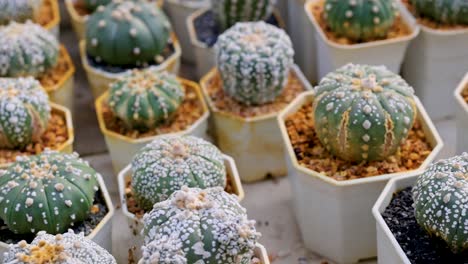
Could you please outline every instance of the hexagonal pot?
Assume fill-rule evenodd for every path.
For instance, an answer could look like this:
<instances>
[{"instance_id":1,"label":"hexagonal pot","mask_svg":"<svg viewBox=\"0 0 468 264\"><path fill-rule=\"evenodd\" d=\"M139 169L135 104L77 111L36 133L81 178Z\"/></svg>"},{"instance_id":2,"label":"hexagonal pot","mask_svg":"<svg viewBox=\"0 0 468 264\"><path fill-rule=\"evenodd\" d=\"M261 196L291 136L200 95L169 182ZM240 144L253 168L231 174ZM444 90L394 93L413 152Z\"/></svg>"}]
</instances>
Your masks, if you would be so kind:
<instances>
[{"instance_id":1,"label":"hexagonal pot","mask_svg":"<svg viewBox=\"0 0 468 264\"><path fill-rule=\"evenodd\" d=\"M416 21L406 9L400 1L398 1L399 8L404 22L409 26L412 31L410 35L402 37L349 45L339 44L328 39L315 17L311 11L314 5L322 0L310 0L305 3L304 7L309 21L314 31L317 50L317 56L318 78L320 79L328 73L339 67L351 62L358 64L381 65L383 64L393 72L399 72L407 48L411 40L415 38L420 33ZM305 29L311 30L310 25Z\"/></svg>"},{"instance_id":2,"label":"hexagonal pot","mask_svg":"<svg viewBox=\"0 0 468 264\"><path fill-rule=\"evenodd\" d=\"M454 95L457 103L456 104L457 109L456 114L457 136L457 152L460 153L468 151L468 137L466 134L468 130L468 103L464 100L462 96L461 97L462 92L465 88L468 89L468 72L462 81L454 92Z\"/></svg>"},{"instance_id":3,"label":"hexagonal pot","mask_svg":"<svg viewBox=\"0 0 468 264\"><path fill-rule=\"evenodd\" d=\"M211 112L211 119L212 131L217 144L221 151L231 156L238 162L238 166L242 181L247 182L252 182L264 179L269 175L277 177L286 175L287 171L286 163L284 159L284 148L282 142L281 132L278 128L277 121L278 112L246 118L224 111L217 109L210 97L207 90L208 84L213 77L217 74L217 69L213 68L209 73L204 76L200 82L202 90ZM298 67L295 64L292 69L306 91L312 89L310 85L307 81Z\"/></svg>"},{"instance_id":4,"label":"hexagonal pot","mask_svg":"<svg viewBox=\"0 0 468 264\"><path fill-rule=\"evenodd\" d=\"M60 34L60 30L59 26L60 22L60 16L59 5L57 0L43 0L43 2L47 2L51 5L52 9L52 19L47 24L42 26L45 28L49 31L58 39Z\"/></svg>"},{"instance_id":5,"label":"hexagonal pot","mask_svg":"<svg viewBox=\"0 0 468 264\"><path fill-rule=\"evenodd\" d=\"M440 151L443 145L442 141L432 122L417 97L415 97L416 106L418 111L418 118L428 141L433 149L419 169L405 172L389 174L344 181L337 181L327 176L306 168L299 164L289 138L284 122L288 116L297 111L302 105L313 102L314 92L310 91L299 96L285 109L279 115L278 120L286 150L286 159L288 166L288 171L293 191L293 201L298 222L306 248L316 252L338 263L353 263L363 259L377 256L375 224L371 214L371 209L388 180L395 177L407 175L418 175L427 167Z\"/></svg>"}]
</instances>

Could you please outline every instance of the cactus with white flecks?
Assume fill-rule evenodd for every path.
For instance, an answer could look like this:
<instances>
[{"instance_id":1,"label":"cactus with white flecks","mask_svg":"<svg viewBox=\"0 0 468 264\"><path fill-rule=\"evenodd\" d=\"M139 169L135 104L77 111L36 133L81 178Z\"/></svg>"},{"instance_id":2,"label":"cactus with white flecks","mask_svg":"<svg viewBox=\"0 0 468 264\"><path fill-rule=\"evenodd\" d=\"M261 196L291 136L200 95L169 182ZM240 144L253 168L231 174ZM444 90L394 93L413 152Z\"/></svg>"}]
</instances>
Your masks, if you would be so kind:
<instances>
[{"instance_id":1,"label":"cactus with white flecks","mask_svg":"<svg viewBox=\"0 0 468 264\"><path fill-rule=\"evenodd\" d=\"M290 38L283 30L267 24L264 22L245 22L243 23L238 23L220 36L215 46L216 52L217 67L223 82L223 88L226 93L240 103L247 105L258 105L268 103L274 101L277 97L283 91L288 80L290 70L293 65L293 60L294 52Z\"/></svg>"},{"instance_id":2,"label":"cactus with white flecks","mask_svg":"<svg viewBox=\"0 0 468 264\"><path fill-rule=\"evenodd\" d=\"M84 7L90 12L94 12L99 6L104 6L112 2L114 0L83 0Z\"/></svg>"},{"instance_id":3,"label":"cactus with white flecks","mask_svg":"<svg viewBox=\"0 0 468 264\"><path fill-rule=\"evenodd\" d=\"M248 220L246 211L238 202L236 196L226 193L219 187L202 190L198 188L189 188L185 187L173 193L169 199L155 205L152 211L144 215L144 228L145 244L142 248L143 255L142 264L159 263L202 263L213 264L217 263L232 264L250 264L253 256L253 251L260 235L255 228L255 221Z\"/></svg>"},{"instance_id":4,"label":"cactus with white flecks","mask_svg":"<svg viewBox=\"0 0 468 264\"><path fill-rule=\"evenodd\" d=\"M376 66L348 64L325 76L315 89L316 94L313 104L313 113L315 125L315 131L322 144L334 155L344 160L356 162L382 160L395 153L399 147L406 139L415 121L417 112L413 89L398 75L393 73L383 66Z\"/></svg>"},{"instance_id":5,"label":"cactus with white flecks","mask_svg":"<svg viewBox=\"0 0 468 264\"><path fill-rule=\"evenodd\" d=\"M227 29L234 25L238 22L257 21L265 20L269 18L272 14L274 7L276 3L276 0L245 0L241 1L235 0L211 0L212 9L218 22L222 29Z\"/></svg>"},{"instance_id":6,"label":"cactus with white flecks","mask_svg":"<svg viewBox=\"0 0 468 264\"><path fill-rule=\"evenodd\" d=\"M461 24L468 25L468 1L462 0L434 0L430 1L424 0L411 0L410 2L414 7L417 14L424 17L427 17L436 21L437 22L445 24Z\"/></svg>"},{"instance_id":7,"label":"cactus with white flecks","mask_svg":"<svg viewBox=\"0 0 468 264\"><path fill-rule=\"evenodd\" d=\"M13 21L20 22L24 22L28 20L34 20L37 16L43 0L0 0L0 25L5 25Z\"/></svg>"},{"instance_id":8,"label":"cactus with white flecks","mask_svg":"<svg viewBox=\"0 0 468 264\"><path fill-rule=\"evenodd\" d=\"M415 216L419 225L431 235L442 238L455 254L457 253L468 250L468 153L463 153L462 155L439 161L431 165L424 173L419 176L416 184L413 189L413 196L415 211Z\"/></svg>"}]
</instances>

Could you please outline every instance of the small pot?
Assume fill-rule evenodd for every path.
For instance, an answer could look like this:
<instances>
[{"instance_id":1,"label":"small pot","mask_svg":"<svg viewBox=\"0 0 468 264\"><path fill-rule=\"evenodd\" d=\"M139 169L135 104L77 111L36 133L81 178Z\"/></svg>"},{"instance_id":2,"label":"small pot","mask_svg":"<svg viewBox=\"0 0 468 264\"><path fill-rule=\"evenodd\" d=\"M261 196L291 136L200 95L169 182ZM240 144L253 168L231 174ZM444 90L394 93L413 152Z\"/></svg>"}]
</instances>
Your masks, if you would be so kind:
<instances>
[{"instance_id":1,"label":"small pot","mask_svg":"<svg viewBox=\"0 0 468 264\"><path fill-rule=\"evenodd\" d=\"M358 64L381 65L385 65L390 70L396 73L400 73L400 68L407 48L411 40L415 38L419 33L419 28L416 21L399 0L398 3L401 15L403 20L410 28L412 32L411 35L397 38L350 45L339 44L328 39L315 17L311 11L314 5L322 0L310 0L305 3L304 7L309 21L312 26L315 33L315 38L317 49L318 78L320 79L330 72L350 62ZM305 28L310 31L310 26Z\"/></svg>"},{"instance_id":2,"label":"small pot","mask_svg":"<svg viewBox=\"0 0 468 264\"><path fill-rule=\"evenodd\" d=\"M295 112L303 105L312 103L314 96L314 92L310 91L299 96L285 109L279 115L278 120L287 153L286 159L293 192L293 201L296 216L306 248L316 252L338 263L353 263L363 259L377 256L375 225L371 212L372 206L389 179L400 176L411 175L419 175L431 162L437 155L443 146L442 140L419 100L415 97L416 106L418 111L417 116L428 141L433 149L419 169L405 172L389 174L344 181L337 181L332 178L309 169L299 164L289 138L284 122L288 116Z\"/></svg>"},{"instance_id":3,"label":"small pot","mask_svg":"<svg viewBox=\"0 0 468 264\"><path fill-rule=\"evenodd\" d=\"M60 22L60 14L59 5L57 0L44 0L42 1L47 2L51 5L52 9L52 18L50 22L43 26L43 27L49 31L58 39L59 39L60 31L60 26L59 28Z\"/></svg>"},{"instance_id":4,"label":"small pot","mask_svg":"<svg viewBox=\"0 0 468 264\"><path fill-rule=\"evenodd\" d=\"M457 109L456 113L457 133L457 153L460 153L468 151L468 138L466 134L468 130L468 104L461 95L463 90L468 88L468 72L464 78L455 91L454 94L457 104L456 103Z\"/></svg>"},{"instance_id":5,"label":"small pot","mask_svg":"<svg viewBox=\"0 0 468 264\"><path fill-rule=\"evenodd\" d=\"M211 99L207 91L208 84L213 77L217 74L217 69L213 68L208 74L204 76L200 82L205 98L208 103L212 117L211 123L213 126L214 137L221 151L231 156L238 162L238 166L242 181L247 182L252 182L264 179L269 175L277 177L286 175L287 171L286 163L284 157L285 153L283 147L281 134L278 128L277 119L279 112L253 117L244 118L225 111L218 110ZM311 90L312 88L303 75L299 68L295 65L292 70L297 77L301 82L305 90Z\"/></svg>"}]
</instances>

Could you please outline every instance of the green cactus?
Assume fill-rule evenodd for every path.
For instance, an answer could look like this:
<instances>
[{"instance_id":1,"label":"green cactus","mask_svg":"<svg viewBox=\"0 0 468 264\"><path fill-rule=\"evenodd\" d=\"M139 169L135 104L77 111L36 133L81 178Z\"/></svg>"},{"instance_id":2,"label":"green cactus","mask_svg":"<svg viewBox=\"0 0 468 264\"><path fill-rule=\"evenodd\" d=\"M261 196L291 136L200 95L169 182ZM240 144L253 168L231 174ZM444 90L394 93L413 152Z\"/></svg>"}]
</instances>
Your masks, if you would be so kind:
<instances>
[{"instance_id":1,"label":"green cactus","mask_svg":"<svg viewBox=\"0 0 468 264\"><path fill-rule=\"evenodd\" d=\"M4 255L4 264L67 264L77 263L96 264L116 264L115 258L104 249L91 240L86 238L82 233L75 235L71 229L67 233L54 235L50 235L43 231L39 232L30 245L24 240L10 246L8 250Z\"/></svg>"},{"instance_id":2,"label":"green cactus","mask_svg":"<svg viewBox=\"0 0 468 264\"><path fill-rule=\"evenodd\" d=\"M145 244L142 248L143 255L142 264L161 263L196 263L215 264L219 263L230 264L250 264L253 256L253 250L260 235L255 229L255 221L248 220L246 211L238 202L236 196L224 192L222 188L218 187L202 190L198 188L191 188L185 187L171 195L170 199L154 205L153 211L144 215L144 228Z\"/></svg>"},{"instance_id":3,"label":"green cactus","mask_svg":"<svg viewBox=\"0 0 468 264\"><path fill-rule=\"evenodd\" d=\"M0 0L0 25L5 25L13 21L20 22L24 22L28 20L34 20L37 16L37 15L42 3L42 0Z\"/></svg>"},{"instance_id":4,"label":"green cactus","mask_svg":"<svg viewBox=\"0 0 468 264\"><path fill-rule=\"evenodd\" d=\"M226 169L223 160L222 153L212 144L200 138L189 136L174 136L166 135L155 140L141 149L135 156L132 162L132 181L131 186L140 207L150 211L154 204L165 200L174 192L181 189L184 186L204 188L214 187L218 186L225 187L226 183Z\"/></svg>"},{"instance_id":5,"label":"green cactus","mask_svg":"<svg viewBox=\"0 0 468 264\"><path fill-rule=\"evenodd\" d=\"M272 14L274 7L276 3L276 0L211 0L212 9L219 24L223 30L227 29L234 25L238 22L257 21L265 20L269 18Z\"/></svg>"},{"instance_id":6,"label":"green cactus","mask_svg":"<svg viewBox=\"0 0 468 264\"><path fill-rule=\"evenodd\" d=\"M159 73L150 68L142 70L134 70L125 74L123 77L111 84L110 89L110 95L108 99L108 104L115 115L122 120L128 128L143 131L154 129L159 125L169 120L177 110L184 99L185 95L184 88L174 75L166 72Z\"/></svg>"},{"instance_id":7,"label":"green cactus","mask_svg":"<svg viewBox=\"0 0 468 264\"><path fill-rule=\"evenodd\" d=\"M49 121L51 108L49 102L48 96L38 81L34 80L32 77L15 79L11 78L0 78L0 148L15 149L22 149L32 142L38 141L46 129Z\"/></svg>"},{"instance_id":8,"label":"green cactus","mask_svg":"<svg viewBox=\"0 0 468 264\"><path fill-rule=\"evenodd\" d=\"M84 7L90 12L92 13L93 12L99 7L101 6L105 6L114 0L83 0Z\"/></svg>"},{"instance_id":9,"label":"green cactus","mask_svg":"<svg viewBox=\"0 0 468 264\"><path fill-rule=\"evenodd\" d=\"M344 160L357 162L366 161L382 160L396 152L400 145L405 140L414 123L417 111L414 99L414 90L398 75L393 73L383 66L376 66L348 64L325 76L315 89L316 94L313 104L313 112L315 123L315 131L322 144L334 155Z\"/></svg>"},{"instance_id":10,"label":"green cactus","mask_svg":"<svg viewBox=\"0 0 468 264\"><path fill-rule=\"evenodd\" d=\"M386 37L393 24L398 13L398 5L396 0L349 0L345 1L339 0L326 0L323 15L327 25L336 35L342 36L354 41L367 41Z\"/></svg>"},{"instance_id":11,"label":"green cactus","mask_svg":"<svg viewBox=\"0 0 468 264\"><path fill-rule=\"evenodd\" d=\"M71 226L86 219L93 204L95 193L98 189L97 172L90 167L88 163L80 159L77 154L65 154L47 150L41 154L34 156L25 156L17 159L0 178L0 217L12 232L19 234L35 233L42 230L52 234L63 233Z\"/></svg>"},{"instance_id":12,"label":"green cactus","mask_svg":"<svg viewBox=\"0 0 468 264\"><path fill-rule=\"evenodd\" d=\"M427 17L440 23L445 24L461 24L468 25L468 1L460 0L434 0L430 1L424 0L411 0L410 2L414 7L417 14L421 16Z\"/></svg>"},{"instance_id":13,"label":"green cactus","mask_svg":"<svg viewBox=\"0 0 468 264\"><path fill-rule=\"evenodd\" d=\"M114 66L146 66L152 64L161 62L161 54L170 41L171 26L166 16L155 4L142 0L138 1L115 1L99 9L90 16L87 22L86 39L86 50L88 54L98 62Z\"/></svg>"},{"instance_id":14,"label":"green cactus","mask_svg":"<svg viewBox=\"0 0 468 264\"><path fill-rule=\"evenodd\" d=\"M20 24L13 22L6 26L0 28L0 77L22 77L29 76L38 77L57 65L59 54L59 43L53 35L45 29L38 25L29 21L24 24Z\"/></svg>"},{"instance_id":15,"label":"green cactus","mask_svg":"<svg viewBox=\"0 0 468 264\"><path fill-rule=\"evenodd\" d=\"M415 216L418 224L430 234L443 239L455 254L457 253L468 250L468 217L467 213L468 209L468 153L463 153L462 155L439 161L430 166L425 172L418 177L416 184L413 189L413 196L415 211Z\"/></svg>"},{"instance_id":16,"label":"green cactus","mask_svg":"<svg viewBox=\"0 0 468 264\"><path fill-rule=\"evenodd\" d=\"M288 79L289 73L293 63L294 52L291 41L287 34L283 30L263 22L241 22L229 29L220 36L215 46L217 62L217 66L223 82L223 88L226 94L238 101L246 105L258 105L268 103L275 100L278 95L282 92Z\"/></svg>"}]
</instances>

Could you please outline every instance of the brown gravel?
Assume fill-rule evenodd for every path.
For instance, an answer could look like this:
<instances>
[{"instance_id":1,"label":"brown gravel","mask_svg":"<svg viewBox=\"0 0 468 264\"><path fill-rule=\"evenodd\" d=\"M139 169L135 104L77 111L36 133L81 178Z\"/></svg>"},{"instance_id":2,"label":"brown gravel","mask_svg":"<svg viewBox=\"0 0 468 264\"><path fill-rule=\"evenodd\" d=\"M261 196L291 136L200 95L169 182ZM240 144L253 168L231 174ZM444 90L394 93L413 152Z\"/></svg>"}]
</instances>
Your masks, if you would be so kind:
<instances>
[{"instance_id":1,"label":"brown gravel","mask_svg":"<svg viewBox=\"0 0 468 264\"><path fill-rule=\"evenodd\" d=\"M464 90L463 88L462 95L462 96L466 103L468 104L468 85L467 88L466 86Z\"/></svg>"},{"instance_id":2,"label":"brown gravel","mask_svg":"<svg viewBox=\"0 0 468 264\"><path fill-rule=\"evenodd\" d=\"M325 0L323 0L313 5L310 5L310 11L314 16L317 21L328 39L333 42L344 45L349 45L358 44L361 42L357 42L344 37L337 36L326 24L326 22L322 15ZM394 25L390 30L386 39L391 39L404 37L410 35L412 32L409 26L404 22L400 16L398 16L395 21ZM382 39L374 39L365 42L377 41Z\"/></svg>"},{"instance_id":3,"label":"brown gravel","mask_svg":"<svg viewBox=\"0 0 468 264\"><path fill-rule=\"evenodd\" d=\"M402 172L417 169L431 152L432 149L426 138L419 121L416 121L414 127L409 133L408 139L401 146L399 151L394 155L389 157L384 161L379 161L355 163L340 160L332 156L321 144L315 133L313 122L312 109L312 104L309 103L300 108L297 112L288 117L285 122L290 139L297 158L300 164L310 169L331 177L336 180L341 181L380 175L384 174Z\"/></svg>"},{"instance_id":4,"label":"brown gravel","mask_svg":"<svg viewBox=\"0 0 468 264\"><path fill-rule=\"evenodd\" d=\"M468 29L468 25L448 25L439 23L429 18L419 17L416 14L415 8L414 7L410 2L409 0L402 0L403 3L407 8L417 19L418 23L433 29L442 30L451 30L464 29Z\"/></svg>"},{"instance_id":5,"label":"brown gravel","mask_svg":"<svg viewBox=\"0 0 468 264\"><path fill-rule=\"evenodd\" d=\"M246 106L239 103L224 93L222 86L222 81L219 73L217 72L214 77L210 80L208 82L207 92L212 101L217 109L224 112L228 112L241 117L253 117L278 112L288 105L292 100L305 90L305 88L301 83L298 77L291 71L288 82L283 92L274 102L257 106Z\"/></svg>"},{"instance_id":6,"label":"brown gravel","mask_svg":"<svg viewBox=\"0 0 468 264\"><path fill-rule=\"evenodd\" d=\"M58 89L57 85L60 85L60 82L62 82L65 74L74 68L73 64L64 46L61 46L58 61L56 66L48 71L37 79L41 83L45 90L49 92Z\"/></svg>"},{"instance_id":7,"label":"brown gravel","mask_svg":"<svg viewBox=\"0 0 468 264\"><path fill-rule=\"evenodd\" d=\"M41 2L43 2L42 6L39 11L39 13L36 18L36 23L42 26L47 26L51 21L55 19L54 15L56 15L54 12L52 2L56 0L44 0Z\"/></svg>"}]
</instances>

